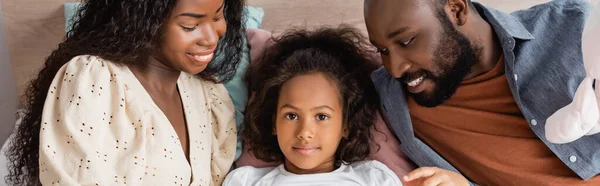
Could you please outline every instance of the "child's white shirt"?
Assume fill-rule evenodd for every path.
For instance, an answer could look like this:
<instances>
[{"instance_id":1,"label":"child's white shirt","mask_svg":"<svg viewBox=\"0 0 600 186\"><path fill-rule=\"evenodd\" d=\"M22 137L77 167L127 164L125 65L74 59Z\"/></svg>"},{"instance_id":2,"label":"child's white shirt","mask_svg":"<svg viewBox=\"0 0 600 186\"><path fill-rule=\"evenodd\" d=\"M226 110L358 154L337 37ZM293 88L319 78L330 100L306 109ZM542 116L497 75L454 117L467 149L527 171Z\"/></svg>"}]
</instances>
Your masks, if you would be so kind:
<instances>
[{"instance_id":1,"label":"child's white shirt","mask_svg":"<svg viewBox=\"0 0 600 186\"><path fill-rule=\"evenodd\" d=\"M339 168L329 173L309 174L295 174L287 171L283 164L277 167L257 168L249 166L241 167L234 170L229 174L223 184L223 186L292 186L296 185L309 186L335 186L339 185L350 186L402 186L401 182L394 172L385 165L377 161L374 160L370 161L362 161L353 163L349 165L342 164Z\"/></svg>"}]
</instances>

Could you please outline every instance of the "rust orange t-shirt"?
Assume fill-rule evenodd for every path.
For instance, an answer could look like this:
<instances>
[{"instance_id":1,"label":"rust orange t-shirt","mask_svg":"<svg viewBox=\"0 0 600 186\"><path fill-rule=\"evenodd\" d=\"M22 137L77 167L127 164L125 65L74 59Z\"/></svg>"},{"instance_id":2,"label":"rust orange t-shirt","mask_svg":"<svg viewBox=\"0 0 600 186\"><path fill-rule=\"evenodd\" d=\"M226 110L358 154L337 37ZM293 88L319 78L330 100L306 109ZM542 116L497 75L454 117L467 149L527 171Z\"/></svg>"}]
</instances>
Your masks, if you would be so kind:
<instances>
[{"instance_id":1,"label":"rust orange t-shirt","mask_svg":"<svg viewBox=\"0 0 600 186\"><path fill-rule=\"evenodd\" d=\"M409 96L408 103L415 134L459 170L469 179L476 183L483 185L600 185L600 176L594 177L585 182L557 158L555 154L533 133L518 107L510 90L505 74L503 56L491 71L471 79L463 81L453 96L441 105L430 109L419 105Z\"/></svg>"}]
</instances>

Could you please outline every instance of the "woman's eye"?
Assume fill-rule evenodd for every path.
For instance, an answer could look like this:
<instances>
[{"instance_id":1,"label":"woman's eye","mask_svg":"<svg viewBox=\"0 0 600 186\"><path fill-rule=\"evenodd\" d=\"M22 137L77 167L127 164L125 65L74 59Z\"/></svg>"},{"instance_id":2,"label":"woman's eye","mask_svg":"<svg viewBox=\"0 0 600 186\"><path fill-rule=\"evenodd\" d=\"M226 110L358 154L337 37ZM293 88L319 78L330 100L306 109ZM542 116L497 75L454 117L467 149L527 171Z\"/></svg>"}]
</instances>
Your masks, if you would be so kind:
<instances>
[{"instance_id":1,"label":"woman's eye","mask_svg":"<svg viewBox=\"0 0 600 186\"><path fill-rule=\"evenodd\" d=\"M316 116L316 119L320 121L326 120L329 119L329 116L328 116L324 114L320 114Z\"/></svg>"},{"instance_id":2,"label":"woman's eye","mask_svg":"<svg viewBox=\"0 0 600 186\"><path fill-rule=\"evenodd\" d=\"M191 27L185 26L180 26L186 31L192 31L196 29L197 25Z\"/></svg>"},{"instance_id":3,"label":"woman's eye","mask_svg":"<svg viewBox=\"0 0 600 186\"><path fill-rule=\"evenodd\" d=\"M220 15L220 16L214 18L213 21L213 22L217 22L223 19L224 15Z\"/></svg>"},{"instance_id":4,"label":"woman's eye","mask_svg":"<svg viewBox=\"0 0 600 186\"><path fill-rule=\"evenodd\" d=\"M295 114L287 114L285 115L286 119L291 120L298 120L298 116Z\"/></svg>"}]
</instances>

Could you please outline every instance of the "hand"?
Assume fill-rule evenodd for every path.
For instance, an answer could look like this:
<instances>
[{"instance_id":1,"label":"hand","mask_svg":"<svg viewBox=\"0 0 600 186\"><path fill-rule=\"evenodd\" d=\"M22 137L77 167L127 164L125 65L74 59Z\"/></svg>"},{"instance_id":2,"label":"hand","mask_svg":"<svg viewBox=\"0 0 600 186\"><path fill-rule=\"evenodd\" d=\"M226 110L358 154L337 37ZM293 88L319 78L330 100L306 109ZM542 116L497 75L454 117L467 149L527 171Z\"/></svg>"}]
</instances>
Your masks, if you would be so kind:
<instances>
[{"instance_id":1,"label":"hand","mask_svg":"<svg viewBox=\"0 0 600 186\"><path fill-rule=\"evenodd\" d=\"M468 186L470 185L467 179L461 175L455 172L435 167L421 167L411 172L407 175L402 178L402 181L409 183L419 179L423 180L421 185L426 186Z\"/></svg>"}]
</instances>

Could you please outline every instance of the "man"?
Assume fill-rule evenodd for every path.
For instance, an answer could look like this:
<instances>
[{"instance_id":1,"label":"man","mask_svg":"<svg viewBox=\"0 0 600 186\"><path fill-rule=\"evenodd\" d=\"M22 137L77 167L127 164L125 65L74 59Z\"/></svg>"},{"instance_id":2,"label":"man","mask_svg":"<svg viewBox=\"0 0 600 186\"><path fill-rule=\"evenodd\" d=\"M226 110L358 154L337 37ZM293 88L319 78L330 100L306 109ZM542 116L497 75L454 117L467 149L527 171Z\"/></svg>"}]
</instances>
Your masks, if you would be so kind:
<instances>
[{"instance_id":1,"label":"man","mask_svg":"<svg viewBox=\"0 0 600 186\"><path fill-rule=\"evenodd\" d=\"M573 142L561 145L548 142L544 136L545 120L556 111L571 102L577 87L585 75L581 53L581 38L586 18L591 8L590 4L582 0L558 0L509 14L466 0L366 0L364 13L370 40L381 54L384 67L374 72L372 77L381 98L383 115L401 143L401 148L420 168L408 174L403 180L410 184L417 180L424 181L424 185L468 185L467 179L473 185L600 185L600 135L585 136Z\"/></svg>"}]
</instances>

